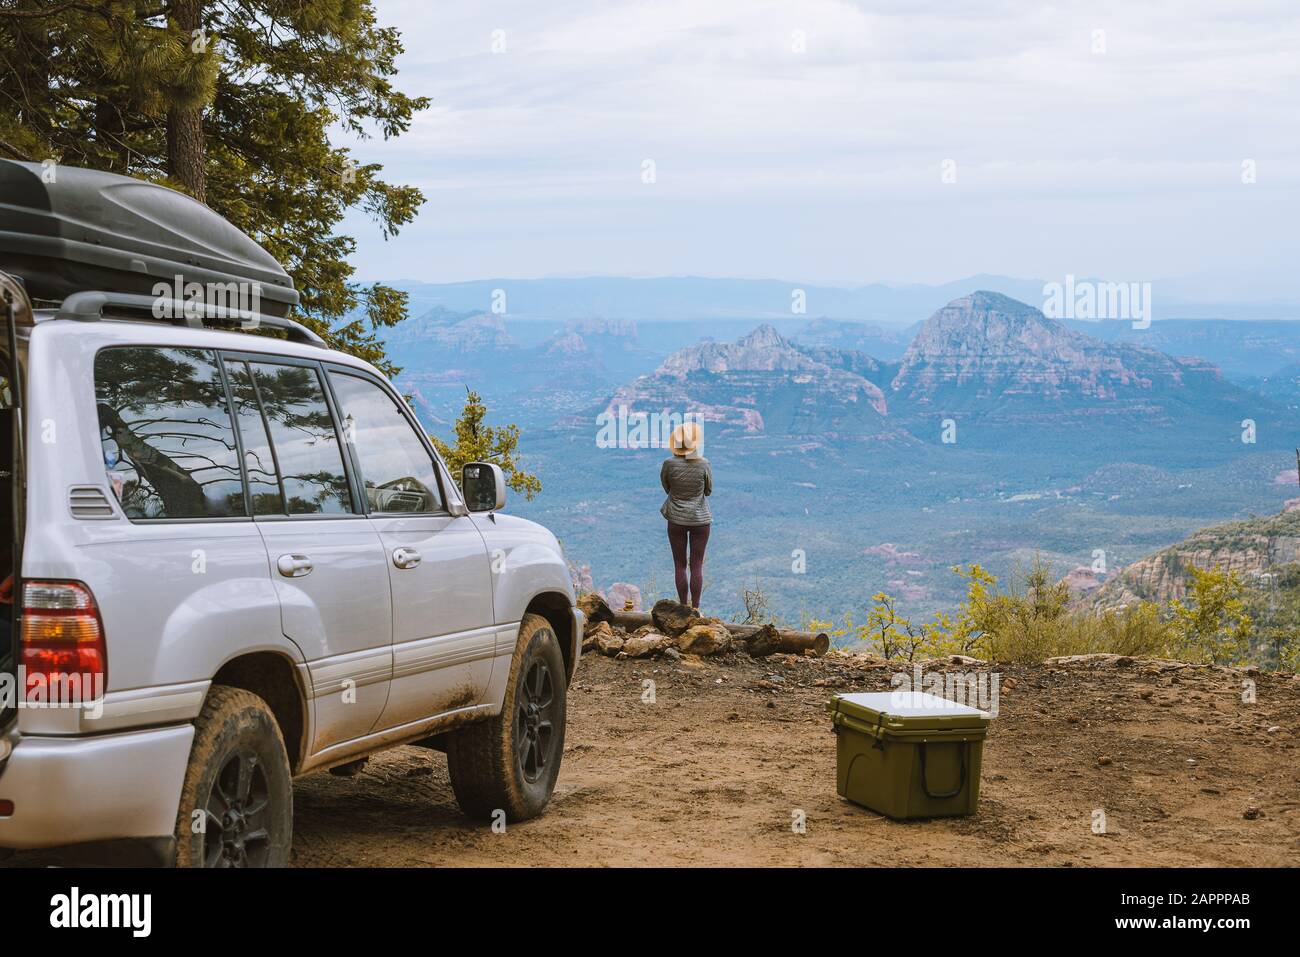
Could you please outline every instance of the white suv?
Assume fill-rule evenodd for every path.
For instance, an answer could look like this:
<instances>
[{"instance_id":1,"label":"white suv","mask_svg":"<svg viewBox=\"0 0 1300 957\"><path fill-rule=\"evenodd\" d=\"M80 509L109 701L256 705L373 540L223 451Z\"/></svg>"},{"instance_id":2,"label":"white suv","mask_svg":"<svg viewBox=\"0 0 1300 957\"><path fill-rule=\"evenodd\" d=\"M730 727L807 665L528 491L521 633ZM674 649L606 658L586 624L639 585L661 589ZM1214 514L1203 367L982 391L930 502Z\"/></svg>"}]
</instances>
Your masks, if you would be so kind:
<instances>
[{"instance_id":1,"label":"white suv","mask_svg":"<svg viewBox=\"0 0 1300 957\"><path fill-rule=\"evenodd\" d=\"M566 690L580 655L582 620L555 536L534 523L501 514L505 487L500 469L486 462L465 467L459 489L400 395L372 365L327 348L305 327L270 315L241 321L278 330L283 339L238 330L222 308L175 302L177 321L157 320L158 300L135 292L46 290L38 267L19 282L0 272L5 302L3 442L7 580L0 588L0 704L0 849L78 845L110 854L144 846L164 860L190 866L273 866L288 863L292 832L292 777L316 770L349 766L383 748L415 743L445 751L457 801L473 817L520 820L541 812L553 790L563 750ZM69 171L107 191L120 177ZM0 214L12 202L0 175Z\"/></svg>"}]
</instances>

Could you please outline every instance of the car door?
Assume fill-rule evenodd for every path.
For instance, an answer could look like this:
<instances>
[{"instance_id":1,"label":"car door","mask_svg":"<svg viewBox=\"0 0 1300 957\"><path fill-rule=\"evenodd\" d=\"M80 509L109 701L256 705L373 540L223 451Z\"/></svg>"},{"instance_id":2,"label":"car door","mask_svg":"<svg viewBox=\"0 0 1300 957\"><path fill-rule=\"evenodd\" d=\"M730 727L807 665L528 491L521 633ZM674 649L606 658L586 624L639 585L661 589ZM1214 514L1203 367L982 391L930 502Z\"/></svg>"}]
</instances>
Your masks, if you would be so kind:
<instances>
[{"instance_id":1,"label":"car door","mask_svg":"<svg viewBox=\"0 0 1300 957\"><path fill-rule=\"evenodd\" d=\"M383 544L392 596L393 618L393 677L388 703L378 727L389 728L481 703L491 677L495 638L489 558L482 537L467 514L453 515L447 508L431 446L400 398L381 381L357 370L330 366L329 375L347 443L363 486L370 520Z\"/></svg>"},{"instance_id":2,"label":"car door","mask_svg":"<svg viewBox=\"0 0 1300 957\"><path fill-rule=\"evenodd\" d=\"M351 481L335 414L318 363L252 354L227 354L225 362L240 431L250 496L280 603L283 632L300 646L309 670L314 713L313 753L371 732L386 706L392 673L392 614L385 547L364 512L357 489Z\"/></svg>"}]
</instances>

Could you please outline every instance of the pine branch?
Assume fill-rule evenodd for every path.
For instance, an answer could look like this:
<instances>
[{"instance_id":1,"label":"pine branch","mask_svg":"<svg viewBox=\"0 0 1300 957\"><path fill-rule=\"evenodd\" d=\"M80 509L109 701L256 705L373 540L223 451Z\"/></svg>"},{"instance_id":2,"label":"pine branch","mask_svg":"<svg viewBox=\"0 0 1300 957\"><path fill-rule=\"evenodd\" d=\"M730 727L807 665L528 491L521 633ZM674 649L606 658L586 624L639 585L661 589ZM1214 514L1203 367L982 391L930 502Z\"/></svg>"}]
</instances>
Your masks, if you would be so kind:
<instances>
[{"instance_id":1,"label":"pine branch","mask_svg":"<svg viewBox=\"0 0 1300 957\"><path fill-rule=\"evenodd\" d=\"M0 10L0 18L25 21L39 19L56 15L70 10L74 10L104 16L107 20L107 15L102 8L92 5L70 0L45 9L24 11L16 10Z\"/></svg>"},{"instance_id":2,"label":"pine branch","mask_svg":"<svg viewBox=\"0 0 1300 957\"><path fill-rule=\"evenodd\" d=\"M22 161L31 162L35 162L35 159L15 146L0 138L0 148L8 152L15 158Z\"/></svg>"}]
</instances>

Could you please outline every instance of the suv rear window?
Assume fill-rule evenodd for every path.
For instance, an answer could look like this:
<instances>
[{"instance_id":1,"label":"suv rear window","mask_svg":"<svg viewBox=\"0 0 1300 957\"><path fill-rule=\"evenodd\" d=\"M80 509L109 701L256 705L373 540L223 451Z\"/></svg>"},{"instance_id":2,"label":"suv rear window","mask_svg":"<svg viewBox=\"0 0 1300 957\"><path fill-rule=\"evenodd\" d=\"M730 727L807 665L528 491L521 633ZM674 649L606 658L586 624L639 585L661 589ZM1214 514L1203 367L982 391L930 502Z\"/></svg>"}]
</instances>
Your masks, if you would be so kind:
<instances>
[{"instance_id":1,"label":"suv rear window","mask_svg":"<svg viewBox=\"0 0 1300 957\"><path fill-rule=\"evenodd\" d=\"M224 385L214 353L208 350L148 347L110 347L99 352L95 361L95 390L104 459L110 483L129 518L159 519L185 519L246 516L246 507L235 438Z\"/></svg>"}]
</instances>

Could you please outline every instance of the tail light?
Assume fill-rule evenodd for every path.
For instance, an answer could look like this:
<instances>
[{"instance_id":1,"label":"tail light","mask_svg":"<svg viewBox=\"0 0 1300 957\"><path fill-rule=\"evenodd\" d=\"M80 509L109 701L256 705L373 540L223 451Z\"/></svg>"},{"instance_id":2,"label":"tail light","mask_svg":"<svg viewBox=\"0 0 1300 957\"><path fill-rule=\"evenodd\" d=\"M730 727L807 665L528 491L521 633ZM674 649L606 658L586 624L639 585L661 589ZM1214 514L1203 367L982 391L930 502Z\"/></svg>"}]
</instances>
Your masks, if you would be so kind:
<instances>
[{"instance_id":1,"label":"tail light","mask_svg":"<svg viewBox=\"0 0 1300 957\"><path fill-rule=\"evenodd\" d=\"M55 681L63 676L99 675L99 688L105 687L107 678L107 657L105 637L99 610L93 595L85 585L75 582L28 581L24 582L21 637L21 663L25 668L28 680L37 673Z\"/></svg>"}]
</instances>

